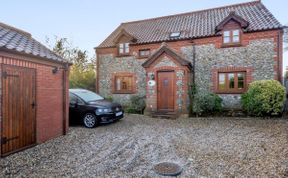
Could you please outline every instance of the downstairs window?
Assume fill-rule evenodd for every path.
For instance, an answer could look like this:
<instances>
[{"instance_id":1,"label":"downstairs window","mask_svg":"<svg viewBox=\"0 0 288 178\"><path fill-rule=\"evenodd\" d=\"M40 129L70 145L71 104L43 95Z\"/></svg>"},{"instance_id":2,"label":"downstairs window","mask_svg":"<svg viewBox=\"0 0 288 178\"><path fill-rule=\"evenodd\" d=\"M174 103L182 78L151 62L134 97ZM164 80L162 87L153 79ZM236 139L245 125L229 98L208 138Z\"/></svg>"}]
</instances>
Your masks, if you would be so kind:
<instances>
[{"instance_id":1,"label":"downstairs window","mask_svg":"<svg viewBox=\"0 0 288 178\"><path fill-rule=\"evenodd\" d=\"M245 92L246 88L246 72L227 72L223 73L219 72L218 75L218 91L222 93L241 93Z\"/></svg>"},{"instance_id":2,"label":"downstairs window","mask_svg":"<svg viewBox=\"0 0 288 178\"><path fill-rule=\"evenodd\" d=\"M126 94L133 93L134 83L134 78L132 74L128 74L126 75L120 74L122 75L115 75L114 80L114 93L120 93L118 94L124 93L128 93Z\"/></svg>"}]
</instances>

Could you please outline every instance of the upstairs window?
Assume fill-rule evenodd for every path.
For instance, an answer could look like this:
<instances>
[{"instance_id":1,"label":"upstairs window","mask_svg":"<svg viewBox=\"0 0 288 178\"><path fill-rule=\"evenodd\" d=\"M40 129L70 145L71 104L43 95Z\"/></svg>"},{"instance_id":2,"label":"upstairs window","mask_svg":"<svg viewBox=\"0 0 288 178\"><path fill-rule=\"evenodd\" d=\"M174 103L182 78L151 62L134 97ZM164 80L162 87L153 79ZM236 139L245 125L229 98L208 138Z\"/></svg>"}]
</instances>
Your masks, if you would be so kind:
<instances>
[{"instance_id":1,"label":"upstairs window","mask_svg":"<svg viewBox=\"0 0 288 178\"><path fill-rule=\"evenodd\" d=\"M148 57L150 54L150 49L143 49L139 50L139 57Z\"/></svg>"},{"instance_id":2,"label":"upstairs window","mask_svg":"<svg viewBox=\"0 0 288 178\"><path fill-rule=\"evenodd\" d=\"M119 46L119 55L125 55L129 54L130 50L129 47L129 43L120 43Z\"/></svg>"},{"instance_id":3,"label":"upstairs window","mask_svg":"<svg viewBox=\"0 0 288 178\"><path fill-rule=\"evenodd\" d=\"M218 88L219 92L236 93L241 93L245 91L246 84L246 80L245 79L246 73L244 72L228 72L224 73L218 73Z\"/></svg>"},{"instance_id":4,"label":"upstairs window","mask_svg":"<svg viewBox=\"0 0 288 178\"><path fill-rule=\"evenodd\" d=\"M240 31L238 28L237 30L233 30L225 31L223 33L223 43L226 44L236 44L240 43Z\"/></svg>"}]
</instances>

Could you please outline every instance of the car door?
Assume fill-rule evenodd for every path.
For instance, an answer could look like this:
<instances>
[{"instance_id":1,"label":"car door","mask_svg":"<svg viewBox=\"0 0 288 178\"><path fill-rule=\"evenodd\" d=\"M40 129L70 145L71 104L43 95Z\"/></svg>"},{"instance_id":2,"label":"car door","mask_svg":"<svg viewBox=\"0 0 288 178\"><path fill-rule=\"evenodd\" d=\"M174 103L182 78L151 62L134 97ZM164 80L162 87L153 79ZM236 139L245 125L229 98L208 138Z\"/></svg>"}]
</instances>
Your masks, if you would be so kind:
<instances>
[{"instance_id":1,"label":"car door","mask_svg":"<svg viewBox=\"0 0 288 178\"><path fill-rule=\"evenodd\" d=\"M69 93L69 114L70 124L76 124L80 118L79 118L80 116L78 108L78 97L72 93Z\"/></svg>"}]
</instances>

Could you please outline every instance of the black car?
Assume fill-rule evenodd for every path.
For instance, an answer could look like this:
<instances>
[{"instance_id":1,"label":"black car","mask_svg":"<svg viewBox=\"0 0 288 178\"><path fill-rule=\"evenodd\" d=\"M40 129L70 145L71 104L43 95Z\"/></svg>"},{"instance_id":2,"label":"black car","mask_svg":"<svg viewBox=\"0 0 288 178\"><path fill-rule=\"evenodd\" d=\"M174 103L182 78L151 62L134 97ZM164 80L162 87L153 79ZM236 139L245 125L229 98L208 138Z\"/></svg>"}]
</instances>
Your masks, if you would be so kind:
<instances>
[{"instance_id":1,"label":"black car","mask_svg":"<svg viewBox=\"0 0 288 178\"><path fill-rule=\"evenodd\" d=\"M110 123L117 120L121 119L124 115L124 111L122 109L121 105L116 103L113 103L104 99L104 98L93 92L87 90L81 89L69 89L69 114L70 124L84 124L85 127L92 128L100 124L106 123Z\"/></svg>"}]
</instances>

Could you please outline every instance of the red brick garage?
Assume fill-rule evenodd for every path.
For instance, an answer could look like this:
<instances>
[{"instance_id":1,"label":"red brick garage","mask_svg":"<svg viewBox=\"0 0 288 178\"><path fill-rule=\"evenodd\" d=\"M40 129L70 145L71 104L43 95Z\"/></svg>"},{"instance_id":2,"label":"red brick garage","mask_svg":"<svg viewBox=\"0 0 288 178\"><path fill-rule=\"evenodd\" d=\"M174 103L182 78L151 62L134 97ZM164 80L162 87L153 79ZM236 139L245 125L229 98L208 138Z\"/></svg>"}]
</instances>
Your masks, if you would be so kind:
<instances>
[{"instance_id":1,"label":"red brick garage","mask_svg":"<svg viewBox=\"0 0 288 178\"><path fill-rule=\"evenodd\" d=\"M1 151L1 157L30 147L61 135L66 134L68 127L68 91L69 85L68 81L69 69L69 64L63 59L55 54L43 45L37 41L28 33L2 23L0 23L0 51L1 103L0 111Z\"/></svg>"}]
</instances>

